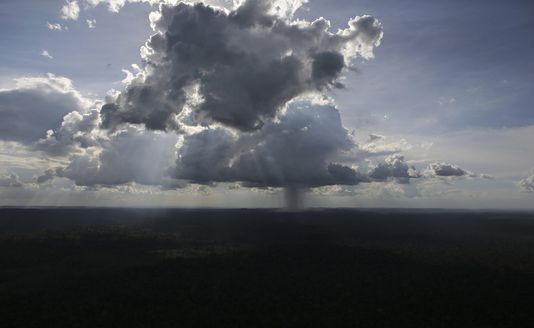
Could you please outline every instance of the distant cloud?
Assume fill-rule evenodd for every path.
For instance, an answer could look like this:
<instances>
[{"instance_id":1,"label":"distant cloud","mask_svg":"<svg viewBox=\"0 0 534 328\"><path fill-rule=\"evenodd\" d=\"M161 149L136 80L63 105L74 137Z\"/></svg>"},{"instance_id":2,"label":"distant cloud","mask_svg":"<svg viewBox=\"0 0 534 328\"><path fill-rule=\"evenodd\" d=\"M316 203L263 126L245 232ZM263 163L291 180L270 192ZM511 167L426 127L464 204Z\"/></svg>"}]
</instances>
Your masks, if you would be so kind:
<instances>
[{"instance_id":1,"label":"distant cloud","mask_svg":"<svg viewBox=\"0 0 534 328\"><path fill-rule=\"evenodd\" d=\"M53 56L51 55L50 54L47 50L42 50L41 55L41 56L45 57L49 59L53 59Z\"/></svg>"},{"instance_id":2,"label":"distant cloud","mask_svg":"<svg viewBox=\"0 0 534 328\"><path fill-rule=\"evenodd\" d=\"M428 166L424 172L425 176L437 176L446 177L457 176L455 177L462 176L466 176L473 175L473 173L465 170L455 165L447 163L438 162L432 163Z\"/></svg>"},{"instance_id":3,"label":"distant cloud","mask_svg":"<svg viewBox=\"0 0 534 328\"><path fill-rule=\"evenodd\" d=\"M48 169L41 175L36 178L36 182L39 184L42 184L50 181L54 178L56 174L55 170L51 169Z\"/></svg>"},{"instance_id":4,"label":"distant cloud","mask_svg":"<svg viewBox=\"0 0 534 328\"><path fill-rule=\"evenodd\" d=\"M376 180L386 180L389 178L394 178L401 179L398 181L406 182L410 178L416 178L421 177L417 171L414 166L409 166L405 161L404 156L397 154L388 156L385 160L385 163L381 163L372 168L369 173L369 177Z\"/></svg>"},{"instance_id":5,"label":"distant cloud","mask_svg":"<svg viewBox=\"0 0 534 328\"><path fill-rule=\"evenodd\" d=\"M16 174L12 173L0 173L0 187L22 187L23 183L19 180L19 178Z\"/></svg>"},{"instance_id":6,"label":"distant cloud","mask_svg":"<svg viewBox=\"0 0 534 328\"><path fill-rule=\"evenodd\" d=\"M68 27L60 24L61 23L51 23L47 22L47 27L49 30L66 31L68 30Z\"/></svg>"},{"instance_id":7,"label":"distant cloud","mask_svg":"<svg viewBox=\"0 0 534 328\"><path fill-rule=\"evenodd\" d=\"M474 178L493 179L492 176L484 174L477 174L450 163L436 162L430 164L420 172L415 167L406 163L404 156L397 153L387 156L384 162L371 167L368 173L369 177L375 181L384 181L390 178L396 178L397 182L402 183L409 183L410 179L417 178L424 178L428 179L437 178Z\"/></svg>"},{"instance_id":8,"label":"distant cloud","mask_svg":"<svg viewBox=\"0 0 534 328\"><path fill-rule=\"evenodd\" d=\"M63 7L61 8L60 13L60 17L65 20L77 20L79 16L80 10L80 8L77 0L70 0L72 1L67 0Z\"/></svg>"},{"instance_id":9,"label":"distant cloud","mask_svg":"<svg viewBox=\"0 0 534 328\"><path fill-rule=\"evenodd\" d=\"M519 182L518 184L521 190L527 192L534 192L534 174L520 181Z\"/></svg>"},{"instance_id":10,"label":"distant cloud","mask_svg":"<svg viewBox=\"0 0 534 328\"><path fill-rule=\"evenodd\" d=\"M365 157L372 156L386 156L396 154L411 149L412 145L408 143L405 139L403 139L392 141L388 141L385 136L374 134L368 135L368 140L360 145L360 149L361 155Z\"/></svg>"},{"instance_id":11,"label":"distant cloud","mask_svg":"<svg viewBox=\"0 0 534 328\"><path fill-rule=\"evenodd\" d=\"M96 19L87 19L86 22L89 28L92 29L96 27Z\"/></svg>"},{"instance_id":12,"label":"distant cloud","mask_svg":"<svg viewBox=\"0 0 534 328\"><path fill-rule=\"evenodd\" d=\"M477 174L453 164L440 162L436 162L428 165L428 167L421 173L426 177L463 177L478 178L493 179L493 177L489 175L485 174Z\"/></svg>"}]
</instances>

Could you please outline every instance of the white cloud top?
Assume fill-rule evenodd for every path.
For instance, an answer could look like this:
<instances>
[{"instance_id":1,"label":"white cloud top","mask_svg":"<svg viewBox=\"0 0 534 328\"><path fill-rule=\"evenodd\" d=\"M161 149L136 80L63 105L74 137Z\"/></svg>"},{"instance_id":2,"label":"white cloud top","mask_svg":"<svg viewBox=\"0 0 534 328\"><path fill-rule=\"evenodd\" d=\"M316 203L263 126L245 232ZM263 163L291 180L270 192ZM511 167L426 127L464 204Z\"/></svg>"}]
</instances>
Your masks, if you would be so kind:
<instances>
[{"instance_id":1,"label":"white cloud top","mask_svg":"<svg viewBox=\"0 0 534 328\"><path fill-rule=\"evenodd\" d=\"M77 20L79 16L80 10L80 8L77 0L67 1L69 0L67 0L64 6L61 8L60 13L60 17L65 20Z\"/></svg>"},{"instance_id":2,"label":"white cloud top","mask_svg":"<svg viewBox=\"0 0 534 328\"><path fill-rule=\"evenodd\" d=\"M50 54L47 50L42 50L41 55L41 56L45 57L49 59L53 59L53 56L51 55Z\"/></svg>"}]
</instances>

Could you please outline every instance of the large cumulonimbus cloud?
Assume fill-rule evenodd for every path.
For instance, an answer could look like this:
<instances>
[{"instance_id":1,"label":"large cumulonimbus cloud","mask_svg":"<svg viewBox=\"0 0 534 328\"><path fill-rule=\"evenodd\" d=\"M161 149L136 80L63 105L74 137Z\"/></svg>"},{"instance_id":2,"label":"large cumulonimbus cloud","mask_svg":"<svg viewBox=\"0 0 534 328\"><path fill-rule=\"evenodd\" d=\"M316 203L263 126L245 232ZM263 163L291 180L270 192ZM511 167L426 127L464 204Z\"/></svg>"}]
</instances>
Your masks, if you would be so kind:
<instances>
[{"instance_id":1,"label":"large cumulonimbus cloud","mask_svg":"<svg viewBox=\"0 0 534 328\"><path fill-rule=\"evenodd\" d=\"M338 160L357 146L343 125L337 108L332 105L314 105L305 101L296 101L298 97L335 87L342 87L338 79L356 57L371 58L382 37L381 25L373 17L365 16L350 20L346 29L330 32L330 23L322 18L312 22L291 20L291 16L303 1L284 1L285 6L280 6L280 1L262 0L246 0L233 10L216 9L201 3L193 5L181 2L175 6L163 5L150 17L155 33L141 50L145 65L135 76L129 76L126 90L102 107L100 114L102 127L111 131L119 131L130 124L142 125L149 130L172 130L182 135L176 150L176 164L167 170L172 181L185 181L201 184L239 182L246 186L263 187L313 187L338 184L354 185L370 179L355 170L350 163L344 163ZM79 160L59 174L75 180L78 184L89 185L93 180L75 179L80 174L70 168L87 166L88 162ZM110 181L101 169L91 176ZM160 181L164 178L158 175L157 179L140 182Z\"/></svg>"},{"instance_id":2,"label":"large cumulonimbus cloud","mask_svg":"<svg viewBox=\"0 0 534 328\"><path fill-rule=\"evenodd\" d=\"M193 95L197 100L192 108L194 122L206 125L216 122L243 131L259 130L265 122L275 117L288 102L307 93L342 86L337 79L355 57L372 58L373 48L379 45L383 34L380 23L374 18L369 16L356 17L350 20L346 29L330 32L330 23L322 18L313 22L297 21L276 14L276 0L247 0L234 10L217 9L200 3L192 5L181 2L174 6L162 5L160 10L151 15L152 24L156 32L141 50L146 67L130 83L115 102L104 105L101 111L103 127L113 129L124 123L142 124L153 130L180 130L183 124L180 120L180 115L189 104L189 100Z\"/></svg>"},{"instance_id":3,"label":"large cumulonimbus cloud","mask_svg":"<svg viewBox=\"0 0 534 328\"><path fill-rule=\"evenodd\" d=\"M324 18L314 22L292 21L291 16L304 1L247 0L233 10L216 9L201 3L193 5L180 2L176 6L164 5L150 16L156 32L143 48L144 68L128 78L126 89L121 93L110 93L101 109L76 110L64 116L63 121L39 139L33 146L49 155L70 157L67 165L50 169L36 179L38 183L46 183L57 177L67 178L82 186L109 186L134 183L174 188L183 186L183 181L200 184L239 182L246 186L265 187L312 187L338 184L353 185L369 180L348 163L339 159L358 146L343 125L337 108L332 105L317 105L295 99L306 94L341 85L337 79L355 57L369 58L383 35L380 25L373 17L365 16L351 20L348 27L335 33L329 32L329 24ZM152 130L171 130L179 134L167 133Z\"/></svg>"},{"instance_id":4,"label":"large cumulonimbus cloud","mask_svg":"<svg viewBox=\"0 0 534 328\"><path fill-rule=\"evenodd\" d=\"M175 5L164 4L150 16L155 33L141 49L144 66L128 76L124 92L110 92L104 102L87 100L74 89L70 80L52 75L44 77L20 79L14 89L0 90L0 140L15 141L59 160L33 180L39 184L47 184L57 177L69 179L77 185L92 188L130 184L154 185L172 189L191 184L239 183L247 187L284 187L295 203L300 189L336 185L356 185L363 182L381 182L393 180L407 184L412 178L453 176L472 177L473 173L450 164L434 163L421 174L399 154L405 146L402 141L385 145L384 137L373 135L368 144L358 147L352 133L345 129L338 110L331 100L319 96L323 90L342 87L340 77L356 58L371 58L382 37L382 28L377 20L369 16L357 17L349 21L347 28L331 33L329 22L322 18L312 22L292 19L293 14L305 0L245 0L228 9L211 7L203 3L179 2ZM378 157L386 157L384 162L371 166L367 173L359 173L357 164ZM16 175L3 175L0 182L5 186L22 186ZM94 1L90 5L105 3L118 10L126 1ZM154 4L173 1L138 0Z\"/></svg>"}]
</instances>

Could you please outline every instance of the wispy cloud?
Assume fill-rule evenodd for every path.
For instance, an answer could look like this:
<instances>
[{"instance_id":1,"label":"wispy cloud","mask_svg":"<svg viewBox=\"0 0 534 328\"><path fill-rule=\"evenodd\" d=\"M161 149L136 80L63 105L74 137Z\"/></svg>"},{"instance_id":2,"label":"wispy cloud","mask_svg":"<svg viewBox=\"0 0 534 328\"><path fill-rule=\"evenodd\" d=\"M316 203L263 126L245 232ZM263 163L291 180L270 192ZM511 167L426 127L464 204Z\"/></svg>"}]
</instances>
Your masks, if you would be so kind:
<instances>
[{"instance_id":1,"label":"wispy cloud","mask_svg":"<svg viewBox=\"0 0 534 328\"><path fill-rule=\"evenodd\" d=\"M47 22L47 27L49 30L64 31L68 31L68 27L59 23L53 23Z\"/></svg>"},{"instance_id":2,"label":"wispy cloud","mask_svg":"<svg viewBox=\"0 0 534 328\"><path fill-rule=\"evenodd\" d=\"M96 19L87 19L86 22L89 28L92 29L96 27Z\"/></svg>"},{"instance_id":3,"label":"wispy cloud","mask_svg":"<svg viewBox=\"0 0 534 328\"><path fill-rule=\"evenodd\" d=\"M53 59L54 57L46 50L42 50L41 55L41 56L45 57L49 59Z\"/></svg>"}]
</instances>

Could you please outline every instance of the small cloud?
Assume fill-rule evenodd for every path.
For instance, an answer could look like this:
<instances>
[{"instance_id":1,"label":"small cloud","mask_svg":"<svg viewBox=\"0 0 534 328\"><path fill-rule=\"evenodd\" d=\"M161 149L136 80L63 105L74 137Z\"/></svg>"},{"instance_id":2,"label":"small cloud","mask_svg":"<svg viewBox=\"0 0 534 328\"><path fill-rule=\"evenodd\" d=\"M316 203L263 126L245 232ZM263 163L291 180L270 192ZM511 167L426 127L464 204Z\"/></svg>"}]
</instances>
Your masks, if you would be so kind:
<instances>
[{"instance_id":1,"label":"small cloud","mask_svg":"<svg viewBox=\"0 0 534 328\"><path fill-rule=\"evenodd\" d=\"M377 134L369 134L368 138L368 142L372 142L378 140L384 140L385 138L385 136Z\"/></svg>"},{"instance_id":2,"label":"small cloud","mask_svg":"<svg viewBox=\"0 0 534 328\"><path fill-rule=\"evenodd\" d=\"M36 182L39 184L42 184L47 182L53 180L56 175L56 170L50 169L48 169L41 175L36 178Z\"/></svg>"},{"instance_id":3,"label":"small cloud","mask_svg":"<svg viewBox=\"0 0 534 328\"><path fill-rule=\"evenodd\" d=\"M0 174L0 187L22 187L23 185L19 178L16 174L12 173L3 173L5 174Z\"/></svg>"},{"instance_id":4,"label":"small cloud","mask_svg":"<svg viewBox=\"0 0 534 328\"><path fill-rule=\"evenodd\" d=\"M61 23L53 23L47 22L47 28L50 30L64 31L68 31L68 27L60 24Z\"/></svg>"},{"instance_id":5,"label":"small cloud","mask_svg":"<svg viewBox=\"0 0 534 328\"><path fill-rule=\"evenodd\" d=\"M522 191L527 192L534 192L534 174L530 176L520 181L519 181L518 185Z\"/></svg>"},{"instance_id":6,"label":"small cloud","mask_svg":"<svg viewBox=\"0 0 534 328\"><path fill-rule=\"evenodd\" d=\"M66 1L65 5L61 8L60 13L60 17L65 20L76 20L78 19L80 10L79 5L77 0L72 0L74 1Z\"/></svg>"},{"instance_id":7,"label":"small cloud","mask_svg":"<svg viewBox=\"0 0 534 328\"><path fill-rule=\"evenodd\" d=\"M407 140L401 139L397 141L391 142L387 142L386 137L381 135L375 134L369 135L366 143L360 146L361 150L366 152L368 155L373 156L389 155L412 149L413 147Z\"/></svg>"},{"instance_id":8,"label":"small cloud","mask_svg":"<svg viewBox=\"0 0 534 328\"><path fill-rule=\"evenodd\" d=\"M432 143L434 142L423 142L420 144L420 148L422 148L424 150L428 150L432 148L434 144Z\"/></svg>"},{"instance_id":9,"label":"small cloud","mask_svg":"<svg viewBox=\"0 0 534 328\"><path fill-rule=\"evenodd\" d=\"M493 177L489 175L485 174L477 174L453 164L440 162L436 162L428 165L428 166L423 172L424 177L441 177L448 178L459 177L480 178L489 179L493 179Z\"/></svg>"},{"instance_id":10,"label":"small cloud","mask_svg":"<svg viewBox=\"0 0 534 328\"><path fill-rule=\"evenodd\" d=\"M88 26L90 29L94 29L96 26L96 19L87 19L86 22Z\"/></svg>"},{"instance_id":11,"label":"small cloud","mask_svg":"<svg viewBox=\"0 0 534 328\"><path fill-rule=\"evenodd\" d=\"M418 178L421 176L413 166L409 166L406 162L404 156L398 154L394 154L389 156L385 159L385 163L380 163L374 167L373 166L369 172L369 177L376 181L384 181L390 178L396 178L399 182L408 183L410 178Z\"/></svg>"},{"instance_id":12,"label":"small cloud","mask_svg":"<svg viewBox=\"0 0 534 328\"><path fill-rule=\"evenodd\" d=\"M453 97L448 98L444 97L439 97L437 101L437 102L439 105L440 106L452 105L456 103L457 101L457 99Z\"/></svg>"},{"instance_id":13,"label":"small cloud","mask_svg":"<svg viewBox=\"0 0 534 328\"><path fill-rule=\"evenodd\" d=\"M43 50L41 53L41 56L45 57L49 59L53 59L53 56L51 55L50 54L47 50Z\"/></svg>"}]
</instances>

